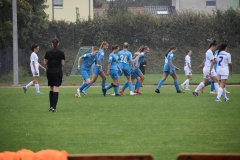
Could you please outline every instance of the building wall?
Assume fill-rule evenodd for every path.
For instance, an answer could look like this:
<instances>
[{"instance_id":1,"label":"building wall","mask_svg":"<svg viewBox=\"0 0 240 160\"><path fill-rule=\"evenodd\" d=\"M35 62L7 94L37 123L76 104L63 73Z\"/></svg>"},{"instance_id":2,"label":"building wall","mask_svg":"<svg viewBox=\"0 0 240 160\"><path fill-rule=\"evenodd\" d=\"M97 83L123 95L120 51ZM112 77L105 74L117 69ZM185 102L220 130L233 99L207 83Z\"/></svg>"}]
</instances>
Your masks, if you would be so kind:
<instances>
[{"instance_id":1,"label":"building wall","mask_svg":"<svg viewBox=\"0 0 240 160\"><path fill-rule=\"evenodd\" d=\"M195 11L209 13L213 13L212 11L217 9L222 10L227 10L228 8L228 0L216 0L216 6L206 6L206 0L172 0L172 5L175 6L176 10L179 11L189 9Z\"/></svg>"},{"instance_id":2,"label":"building wall","mask_svg":"<svg viewBox=\"0 0 240 160\"><path fill-rule=\"evenodd\" d=\"M239 9L240 11L240 0L229 0L228 5L229 9L231 7L234 9Z\"/></svg>"},{"instance_id":3,"label":"building wall","mask_svg":"<svg viewBox=\"0 0 240 160\"><path fill-rule=\"evenodd\" d=\"M54 20L63 20L71 22L75 22L76 20L76 7L80 8L79 9L79 13L80 19L88 20L89 14L92 19L93 17L93 0L63 0L63 7L61 8L54 8ZM50 6L44 11L49 15L49 20L52 20L52 0L47 0L46 5ZM89 13L89 9L90 7L90 15ZM89 7L89 2L90 2L90 6Z\"/></svg>"}]
</instances>

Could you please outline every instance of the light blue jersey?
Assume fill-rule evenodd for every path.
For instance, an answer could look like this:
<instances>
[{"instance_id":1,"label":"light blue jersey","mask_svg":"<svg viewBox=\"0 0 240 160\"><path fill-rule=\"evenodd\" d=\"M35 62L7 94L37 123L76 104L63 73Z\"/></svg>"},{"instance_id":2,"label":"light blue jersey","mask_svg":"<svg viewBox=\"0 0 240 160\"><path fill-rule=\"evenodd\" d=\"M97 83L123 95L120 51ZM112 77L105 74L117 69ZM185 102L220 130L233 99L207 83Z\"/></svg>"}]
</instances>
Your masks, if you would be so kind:
<instances>
[{"instance_id":1,"label":"light blue jersey","mask_svg":"<svg viewBox=\"0 0 240 160\"><path fill-rule=\"evenodd\" d=\"M124 66L129 67L129 61L132 60L132 53L127 50L120 50L122 51L118 52L119 61L119 65L121 68L125 68L126 67Z\"/></svg>"},{"instance_id":2,"label":"light blue jersey","mask_svg":"<svg viewBox=\"0 0 240 160\"><path fill-rule=\"evenodd\" d=\"M112 52L109 56L108 62L111 63L110 70L117 70L118 72L117 62L118 64L118 55L113 53Z\"/></svg>"},{"instance_id":3,"label":"light blue jersey","mask_svg":"<svg viewBox=\"0 0 240 160\"><path fill-rule=\"evenodd\" d=\"M94 66L94 74L99 75L102 70L98 67L95 65L98 63L98 59L100 59L100 65L103 66L104 66L104 50L102 49L100 49L97 55L97 60Z\"/></svg>"},{"instance_id":4,"label":"light blue jersey","mask_svg":"<svg viewBox=\"0 0 240 160\"><path fill-rule=\"evenodd\" d=\"M214 59L218 58L217 57L218 50L217 49L214 53ZM217 64L218 63L215 63L213 67L215 70L216 72Z\"/></svg>"},{"instance_id":5,"label":"light blue jersey","mask_svg":"<svg viewBox=\"0 0 240 160\"><path fill-rule=\"evenodd\" d=\"M83 60L81 69L86 70L90 70L91 67L94 62L96 63L97 61L97 56L92 56L92 54L90 53L88 53L81 56L81 57Z\"/></svg>"},{"instance_id":6,"label":"light blue jersey","mask_svg":"<svg viewBox=\"0 0 240 160\"><path fill-rule=\"evenodd\" d=\"M143 61L146 56L146 53L144 52L142 52L138 55L140 56L138 62L137 66L139 67L141 62ZM134 67L136 64L136 57L134 60Z\"/></svg>"},{"instance_id":7,"label":"light blue jersey","mask_svg":"<svg viewBox=\"0 0 240 160\"><path fill-rule=\"evenodd\" d=\"M174 60L174 56L173 52L170 51L166 57L165 57L164 72L170 72L170 70L169 61L172 60L172 72L175 73L175 69L173 64Z\"/></svg>"}]
</instances>

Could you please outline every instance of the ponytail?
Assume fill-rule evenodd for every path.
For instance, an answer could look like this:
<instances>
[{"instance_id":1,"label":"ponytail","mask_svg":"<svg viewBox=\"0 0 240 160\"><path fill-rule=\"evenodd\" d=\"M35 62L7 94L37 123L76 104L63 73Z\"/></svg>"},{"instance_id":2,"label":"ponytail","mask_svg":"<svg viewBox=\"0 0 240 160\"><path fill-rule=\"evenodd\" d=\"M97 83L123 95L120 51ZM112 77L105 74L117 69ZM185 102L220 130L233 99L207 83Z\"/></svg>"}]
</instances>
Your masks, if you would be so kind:
<instances>
[{"instance_id":1,"label":"ponytail","mask_svg":"<svg viewBox=\"0 0 240 160\"><path fill-rule=\"evenodd\" d=\"M210 43L208 49L209 49L213 46L217 46L216 40L214 40L214 41Z\"/></svg>"},{"instance_id":2,"label":"ponytail","mask_svg":"<svg viewBox=\"0 0 240 160\"><path fill-rule=\"evenodd\" d=\"M59 42L57 38L55 38L52 40L53 50L51 51L56 52L58 49Z\"/></svg>"},{"instance_id":3,"label":"ponytail","mask_svg":"<svg viewBox=\"0 0 240 160\"><path fill-rule=\"evenodd\" d=\"M165 57L167 57L168 53L172 50L177 48L175 46L171 46L167 51Z\"/></svg>"},{"instance_id":4,"label":"ponytail","mask_svg":"<svg viewBox=\"0 0 240 160\"><path fill-rule=\"evenodd\" d=\"M98 48L102 49L103 47L104 46L108 44L106 41L104 41L100 44L102 45Z\"/></svg>"},{"instance_id":5,"label":"ponytail","mask_svg":"<svg viewBox=\"0 0 240 160\"><path fill-rule=\"evenodd\" d=\"M219 49L217 55L218 56L220 52L225 50L227 46L227 44L226 43L222 43L219 47Z\"/></svg>"},{"instance_id":6,"label":"ponytail","mask_svg":"<svg viewBox=\"0 0 240 160\"><path fill-rule=\"evenodd\" d=\"M31 51L33 52L35 48L39 47L39 45L34 43L31 47Z\"/></svg>"}]
</instances>

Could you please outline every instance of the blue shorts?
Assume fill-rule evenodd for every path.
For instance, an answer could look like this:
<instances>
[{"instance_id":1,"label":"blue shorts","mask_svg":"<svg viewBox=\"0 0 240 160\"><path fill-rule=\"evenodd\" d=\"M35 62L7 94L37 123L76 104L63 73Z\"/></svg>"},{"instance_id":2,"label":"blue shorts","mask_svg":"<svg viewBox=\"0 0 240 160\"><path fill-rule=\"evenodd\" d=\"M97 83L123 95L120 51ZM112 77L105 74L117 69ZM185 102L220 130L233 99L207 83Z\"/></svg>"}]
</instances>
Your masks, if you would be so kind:
<instances>
[{"instance_id":1,"label":"blue shorts","mask_svg":"<svg viewBox=\"0 0 240 160\"><path fill-rule=\"evenodd\" d=\"M174 69L172 69L172 75L174 75L175 74L176 76L176 70ZM163 71L164 74L170 74L170 71Z\"/></svg>"},{"instance_id":2,"label":"blue shorts","mask_svg":"<svg viewBox=\"0 0 240 160\"><path fill-rule=\"evenodd\" d=\"M130 68L128 69L122 69L122 74L119 70L119 76L123 76L122 75L123 72L126 77L127 77L131 76L131 72Z\"/></svg>"},{"instance_id":3,"label":"blue shorts","mask_svg":"<svg viewBox=\"0 0 240 160\"><path fill-rule=\"evenodd\" d=\"M100 68L96 66L94 66L93 73L93 74L98 75L100 75L101 72L103 72L103 70L100 70Z\"/></svg>"},{"instance_id":4,"label":"blue shorts","mask_svg":"<svg viewBox=\"0 0 240 160\"><path fill-rule=\"evenodd\" d=\"M110 75L112 79L115 79L119 77L119 75L118 70L111 70L110 68Z\"/></svg>"},{"instance_id":5,"label":"blue shorts","mask_svg":"<svg viewBox=\"0 0 240 160\"><path fill-rule=\"evenodd\" d=\"M85 80L89 78L90 78L89 71L90 70L81 70L82 79Z\"/></svg>"},{"instance_id":6,"label":"blue shorts","mask_svg":"<svg viewBox=\"0 0 240 160\"><path fill-rule=\"evenodd\" d=\"M135 78L137 78L139 74L142 74L141 70L138 68L137 67L134 71L133 73L132 71L132 76Z\"/></svg>"}]
</instances>

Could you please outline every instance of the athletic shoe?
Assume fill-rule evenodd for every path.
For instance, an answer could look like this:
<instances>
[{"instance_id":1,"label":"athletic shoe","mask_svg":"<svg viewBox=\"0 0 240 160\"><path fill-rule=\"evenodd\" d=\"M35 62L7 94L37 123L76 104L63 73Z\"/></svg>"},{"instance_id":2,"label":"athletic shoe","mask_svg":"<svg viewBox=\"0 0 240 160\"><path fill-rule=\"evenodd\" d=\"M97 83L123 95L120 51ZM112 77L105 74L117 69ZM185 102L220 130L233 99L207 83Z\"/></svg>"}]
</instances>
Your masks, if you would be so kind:
<instances>
[{"instance_id":1,"label":"athletic shoe","mask_svg":"<svg viewBox=\"0 0 240 160\"><path fill-rule=\"evenodd\" d=\"M110 94L113 96L115 96L115 93L112 93L114 94Z\"/></svg>"},{"instance_id":2,"label":"athletic shoe","mask_svg":"<svg viewBox=\"0 0 240 160\"><path fill-rule=\"evenodd\" d=\"M216 91L210 91L210 94L217 94Z\"/></svg>"},{"instance_id":3,"label":"athletic shoe","mask_svg":"<svg viewBox=\"0 0 240 160\"><path fill-rule=\"evenodd\" d=\"M57 112L57 110L56 109L52 109L51 112Z\"/></svg>"},{"instance_id":4,"label":"athletic shoe","mask_svg":"<svg viewBox=\"0 0 240 160\"><path fill-rule=\"evenodd\" d=\"M143 93L139 90L137 88L134 92L134 93L141 94Z\"/></svg>"},{"instance_id":5,"label":"athletic shoe","mask_svg":"<svg viewBox=\"0 0 240 160\"><path fill-rule=\"evenodd\" d=\"M119 94L115 94L116 97L120 97L122 95Z\"/></svg>"},{"instance_id":6,"label":"athletic shoe","mask_svg":"<svg viewBox=\"0 0 240 160\"><path fill-rule=\"evenodd\" d=\"M27 88L25 85L23 88L24 93L26 94Z\"/></svg>"},{"instance_id":7,"label":"athletic shoe","mask_svg":"<svg viewBox=\"0 0 240 160\"><path fill-rule=\"evenodd\" d=\"M106 89L102 89L103 95L106 96L107 89L106 91Z\"/></svg>"},{"instance_id":8,"label":"athletic shoe","mask_svg":"<svg viewBox=\"0 0 240 160\"><path fill-rule=\"evenodd\" d=\"M185 90L191 90L189 88L185 88Z\"/></svg>"},{"instance_id":9,"label":"athletic shoe","mask_svg":"<svg viewBox=\"0 0 240 160\"><path fill-rule=\"evenodd\" d=\"M226 90L226 93L230 93L230 92Z\"/></svg>"},{"instance_id":10,"label":"athletic shoe","mask_svg":"<svg viewBox=\"0 0 240 160\"><path fill-rule=\"evenodd\" d=\"M222 102L220 99L216 98L215 101L218 102Z\"/></svg>"},{"instance_id":11,"label":"athletic shoe","mask_svg":"<svg viewBox=\"0 0 240 160\"><path fill-rule=\"evenodd\" d=\"M229 101L229 98L225 97L227 98L224 98L224 101Z\"/></svg>"},{"instance_id":12,"label":"athletic shoe","mask_svg":"<svg viewBox=\"0 0 240 160\"><path fill-rule=\"evenodd\" d=\"M87 95L86 91L84 90L81 92L85 95Z\"/></svg>"},{"instance_id":13,"label":"athletic shoe","mask_svg":"<svg viewBox=\"0 0 240 160\"><path fill-rule=\"evenodd\" d=\"M160 90L158 89L155 90L156 93L160 93Z\"/></svg>"},{"instance_id":14,"label":"athletic shoe","mask_svg":"<svg viewBox=\"0 0 240 160\"><path fill-rule=\"evenodd\" d=\"M50 107L49 110L50 113L53 109L53 107Z\"/></svg>"},{"instance_id":15,"label":"athletic shoe","mask_svg":"<svg viewBox=\"0 0 240 160\"><path fill-rule=\"evenodd\" d=\"M136 95L138 94L131 91L130 94L131 95Z\"/></svg>"},{"instance_id":16,"label":"athletic shoe","mask_svg":"<svg viewBox=\"0 0 240 160\"><path fill-rule=\"evenodd\" d=\"M184 91L184 84L180 84L180 85Z\"/></svg>"},{"instance_id":17,"label":"athletic shoe","mask_svg":"<svg viewBox=\"0 0 240 160\"><path fill-rule=\"evenodd\" d=\"M185 92L180 90L178 91L176 92L178 93L185 93Z\"/></svg>"},{"instance_id":18,"label":"athletic shoe","mask_svg":"<svg viewBox=\"0 0 240 160\"><path fill-rule=\"evenodd\" d=\"M204 92L204 88L203 86L200 90L203 94Z\"/></svg>"},{"instance_id":19,"label":"athletic shoe","mask_svg":"<svg viewBox=\"0 0 240 160\"><path fill-rule=\"evenodd\" d=\"M45 94L40 91L38 91L37 94Z\"/></svg>"},{"instance_id":20,"label":"athletic shoe","mask_svg":"<svg viewBox=\"0 0 240 160\"><path fill-rule=\"evenodd\" d=\"M198 96L198 92L195 92L194 90L193 94L194 96Z\"/></svg>"},{"instance_id":21,"label":"athletic shoe","mask_svg":"<svg viewBox=\"0 0 240 160\"><path fill-rule=\"evenodd\" d=\"M119 91L123 96L124 94L124 90L119 90Z\"/></svg>"},{"instance_id":22,"label":"athletic shoe","mask_svg":"<svg viewBox=\"0 0 240 160\"><path fill-rule=\"evenodd\" d=\"M77 89L75 96L75 97L79 97L77 98L81 97L79 89Z\"/></svg>"}]
</instances>

